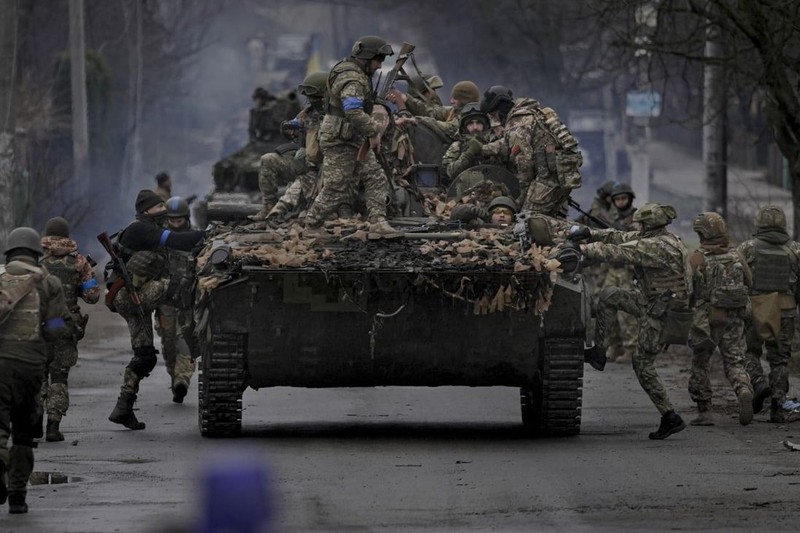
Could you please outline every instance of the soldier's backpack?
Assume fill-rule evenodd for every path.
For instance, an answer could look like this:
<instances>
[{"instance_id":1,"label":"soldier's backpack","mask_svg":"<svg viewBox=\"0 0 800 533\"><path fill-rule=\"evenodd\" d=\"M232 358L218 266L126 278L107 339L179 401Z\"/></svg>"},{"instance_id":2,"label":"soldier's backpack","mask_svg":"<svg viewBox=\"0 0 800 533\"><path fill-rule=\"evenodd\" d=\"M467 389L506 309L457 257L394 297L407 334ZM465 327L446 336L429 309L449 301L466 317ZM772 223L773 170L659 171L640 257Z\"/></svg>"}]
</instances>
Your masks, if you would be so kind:
<instances>
[{"instance_id":1,"label":"soldier's backpack","mask_svg":"<svg viewBox=\"0 0 800 533\"><path fill-rule=\"evenodd\" d=\"M749 290L744 281L744 259L737 253L732 251L724 254L709 254L705 255L706 263L706 278L708 285L708 292L709 303L714 307L722 309L731 309L744 308L749 300Z\"/></svg>"}]
</instances>

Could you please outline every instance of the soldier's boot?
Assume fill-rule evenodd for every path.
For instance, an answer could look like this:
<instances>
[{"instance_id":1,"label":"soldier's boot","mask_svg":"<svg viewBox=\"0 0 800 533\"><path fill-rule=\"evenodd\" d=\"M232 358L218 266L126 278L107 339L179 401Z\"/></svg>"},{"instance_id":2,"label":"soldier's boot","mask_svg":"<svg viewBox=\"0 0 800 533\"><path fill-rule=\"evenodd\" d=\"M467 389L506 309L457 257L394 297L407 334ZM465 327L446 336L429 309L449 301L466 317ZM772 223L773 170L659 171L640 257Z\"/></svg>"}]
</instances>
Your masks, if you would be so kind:
<instances>
[{"instance_id":1,"label":"soldier's boot","mask_svg":"<svg viewBox=\"0 0 800 533\"><path fill-rule=\"evenodd\" d=\"M109 420L115 423L120 424L131 430L138 430L145 429L145 423L138 421L133 411L133 405L136 399L136 395L130 394L125 394L121 393L114 409L110 415Z\"/></svg>"},{"instance_id":2,"label":"soldier's boot","mask_svg":"<svg viewBox=\"0 0 800 533\"><path fill-rule=\"evenodd\" d=\"M8 502L9 506L8 511L11 514L22 514L28 512L28 506L26 502L26 494L21 492L13 492L8 495Z\"/></svg>"},{"instance_id":3,"label":"soldier's boot","mask_svg":"<svg viewBox=\"0 0 800 533\"><path fill-rule=\"evenodd\" d=\"M698 426L713 426L714 422L711 413L711 407L710 402L697 402L698 412L698 416L691 420L689 425Z\"/></svg>"},{"instance_id":4,"label":"soldier's boot","mask_svg":"<svg viewBox=\"0 0 800 533\"><path fill-rule=\"evenodd\" d=\"M383 218L370 219L369 238L374 238L393 239L402 237L403 233L391 226L387 220Z\"/></svg>"},{"instance_id":5,"label":"soldier's boot","mask_svg":"<svg viewBox=\"0 0 800 533\"><path fill-rule=\"evenodd\" d=\"M262 209L255 214L247 216L247 219L256 222L265 221L274 207L275 202L264 202Z\"/></svg>"},{"instance_id":6,"label":"soldier's boot","mask_svg":"<svg viewBox=\"0 0 800 533\"><path fill-rule=\"evenodd\" d=\"M4 463L0 460L0 506L6 502L8 494L7 492L6 475L6 467Z\"/></svg>"},{"instance_id":7,"label":"soldier's boot","mask_svg":"<svg viewBox=\"0 0 800 533\"><path fill-rule=\"evenodd\" d=\"M60 431L60 420L48 418L47 422L46 433L45 437L47 442L57 442L64 441L64 435Z\"/></svg>"},{"instance_id":8,"label":"soldier's boot","mask_svg":"<svg viewBox=\"0 0 800 533\"><path fill-rule=\"evenodd\" d=\"M742 425L747 425L751 423L753 418L754 412L753 406L754 400L753 392L748 389L742 389L737 393L737 397L739 406L739 423Z\"/></svg>"},{"instance_id":9,"label":"soldier's boot","mask_svg":"<svg viewBox=\"0 0 800 533\"><path fill-rule=\"evenodd\" d=\"M593 345L592 347L584 349L584 362L589 364L593 368L599 371L603 371L607 362L607 358L604 350L603 350L597 345Z\"/></svg>"},{"instance_id":10,"label":"soldier's boot","mask_svg":"<svg viewBox=\"0 0 800 533\"><path fill-rule=\"evenodd\" d=\"M649 434L649 439L654 440L662 440L685 429L686 425L680 416L671 410L666 413L662 416L659 428L656 431Z\"/></svg>"},{"instance_id":11,"label":"soldier's boot","mask_svg":"<svg viewBox=\"0 0 800 533\"><path fill-rule=\"evenodd\" d=\"M770 422L775 423L782 423L786 422L786 416L782 406L782 402L777 399L773 398L771 401L770 414Z\"/></svg>"},{"instance_id":12,"label":"soldier's boot","mask_svg":"<svg viewBox=\"0 0 800 533\"><path fill-rule=\"evenodd\" d=\"M180 380L176 380L172 386L172 391L173 393L172 402L182 404L184 399L188 392L188 384L184 381Z\"/></svg>"},{"instance_id":13,"label":"soldier's boot","mask_svg":"<svg viewBox=\"0 0 800 533\"><path fill-rule=\"evenodd\" d=\"M766 382L761 381L754 385L754 390L752 407L755 414L759 413L763 410L765 401L772 396L772 389Z\"/></svg>"}]
</instances>

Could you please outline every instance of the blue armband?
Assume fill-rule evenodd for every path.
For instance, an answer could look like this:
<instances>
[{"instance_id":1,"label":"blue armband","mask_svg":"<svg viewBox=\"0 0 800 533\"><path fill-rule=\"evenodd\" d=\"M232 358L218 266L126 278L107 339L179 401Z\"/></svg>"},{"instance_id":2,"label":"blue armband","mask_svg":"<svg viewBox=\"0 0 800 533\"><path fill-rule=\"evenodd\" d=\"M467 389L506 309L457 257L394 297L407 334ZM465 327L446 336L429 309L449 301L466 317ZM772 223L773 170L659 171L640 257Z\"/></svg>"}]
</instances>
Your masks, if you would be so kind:
<instances>
[{"instance_id":1,"label":"blue armband","mask_svg":"<svg viewBox=\"0 0 800 533\"><path fill-rule=\"evenodd\" d=\"M171 232L168 230L164 230L161 235L159 243L161 246L165 246L168 238Z\"/></svg>"},{"instance_id":2,"label":"blue armband","mask_svg":"<svg viewBox=\"0 0 800 533\"><path fill-rule=\"evenodd\" d=\"M66 327L66 323L63 317L54 317L56 318L51 318L45 321L44 329L48 330L55 330L62 329Z\"/></svg>"},{"instance_id":3,"label":"blue armband","mask_svg":"<svg viewBox=\"0 0 800 533\"><path fill-rule=\"evenodd\" d=\"M85 282L80 286L80 290L82 293L87 291L98 286L98 283L95 277Z\"/></svg>"},{"instance_id":4,"label":"blue armband","mask_svg":"<svg viewBox=\"0 0 800 533\"><path fill-rule=\"evenodd\" d=\"M344 112L354 110L363 109L364 99L360 97L345 97L342 102Z\"/></svg>"}]
</instances>

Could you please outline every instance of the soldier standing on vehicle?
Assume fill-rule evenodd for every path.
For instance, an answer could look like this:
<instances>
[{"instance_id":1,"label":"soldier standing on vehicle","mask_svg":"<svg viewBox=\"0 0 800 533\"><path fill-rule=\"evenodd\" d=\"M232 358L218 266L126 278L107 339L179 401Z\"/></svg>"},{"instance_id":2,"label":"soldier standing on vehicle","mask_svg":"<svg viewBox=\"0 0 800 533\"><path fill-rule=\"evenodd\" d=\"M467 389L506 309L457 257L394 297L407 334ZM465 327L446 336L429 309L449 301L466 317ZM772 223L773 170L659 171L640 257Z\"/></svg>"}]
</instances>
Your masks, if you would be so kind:
<instances>
[{"instance_id":1,"label":"soldier standing on vehicle","mask_svg":"<svg viewBox=\"0 0 800 533\"><path fill-rule=\"evenodd\" d=\"M193 290L195 278L195 261L192 252L169 249L167 254L170 279L180 279L178 291L172 301L162 304L158 309L156 328L162 340L162 356L171 379L172 400L176 403L182 403L187 393L191 378L195 370L196 350L193 335ZM167 230L177 233L191 231L189 205L182 197L172 197L167 202Z\"/></svg>"},{"instance_id":2,"label":"soldier standing on vehicle","mask_svg":"<svg viewBox=\"0 0 800 533\"><path fill-rule=\"evenodd\" d=\"M464 80L456 83L451 91L450 106L429 106L423 109L416 110L425 112L417 115L411 108L407 109L416 116L407 116L403 112L406 108L406 95L400 91L394 90L389 92L387 99L397 105L400 115L395 121L395 126L404 127L409 124L423 123L439 136L452 143L458 138L460 112L469 102L476 102L480 100L480 92L478 87L473 81Z\"/></svg>"},{"instance_id":3,"label":"soldier standing on vehicle","mask_svg":"<svg viewBox=\"0 0 800 533\"><path fill-rule=\"evenodd\" d=\"M77 343L83 338L89 315L82 315L78 302L79 297L89 304L96 304L100 296L100 288L89 261L77 251L78 247L76 242L70 238L70 229L68 221L61 217L56 217L47 221L41 242L44 254L40 264L60 280L70 317L69 326L70 336L48 345L48 367L42 390L42 403L47 412L46 440L50 442L63 441L64 437L60 430L60 420L66 415L69 405L68 377L70 370L77 362L78 356Z\"/></svg>"},{"instance_id":4,"label":"soldier standing on vehicle","mask_svg":"<svg viewBox=\"0 0 800 533\"><path fill-rule=\"evenodd\" d=\"M735 250L731 250L725 220L716 212L704 212L695 218L693 227L700 240L700 248L689 256L689 262L693 276L694 300L695 313L689 343L693 353L689 391L698 408L698 417L692 420L689 424L703 426L713 425L711 414L712 391L709 377L711 357L717 347L720 351L726 375L737 396L739 407L739 422L743 425L750 424L753 416L753 390L744 365L745 351L744 325L749 301L748 286L751 282L751 273L744 260Z\"/></svg>"},{"instance_id":5,"label":"soldier standing on vehicle","mask_svg":"<svg viewBox=\"0 0 800 533\"><path fill-rule=\"evenodd\" d=\"M771 398L770 421L780 423L785 421L785 414L782 408L789 386L788 363L791 357L791 343L797 311L798 279L800 275L800 244L790 238L786 230L786 217L781 207L769 205L760 209L756 215L754 239L743 242L737 250L745 260L753 275L753 282L750 289L752 316L747 325L746 336L747 349L745 365L754 389L754 412L760 412L766 399ZM770 370L768 384L764 376L760 360L764 347Z\"/></svg>"},{"instance_id":6,"label":"soldier standing on vehicle","mask_svg":"<svg viewBox=\"0 0 800 533\"><path fill-rule=\"evenodd\" d=\"M661 414L660 427L649 435L649 439L663 439L686 428L685 423L675 411L664 386L655 369L654 360L669 343L686 343L691 316L690 308L691 282L687 275L687 251L680 239L665 228L678 215L672 206L649 203L637 210L632 221L641 225L638 232L622 232L614 229L592 230L587 227L577 228L570 232L570 239L576 241L588 238L594 242L579 246L586 259L630 265L635 269L638 285L629 288L609 287L601 291L598 303L594 352L589 358L603 358L608 347L608 333L611 323L617 320L617 311L622 310L638 320L638 345L632 361L637 379ZM574 247L562 251L565 255L574 254Z\"/></svg>"},{"instance_id":7,"label":"soldier standing on vehicle","mask_svg":"<svg viewBox=\"0 0 800 533\"><path fill-rule=\"evenodd\" d=\"M352 193L363 183L369 220L375 233L395 233L386 218L389 183L385 173L378 163L374 151L379 147L383 126L379 118L371 116L375 96L371 78L381 66L386 57L393 54L391 46L382 38L367 35L356 41L352 48L352 55L336 64L328 76L329 100L328 109L320 128L319 137L325 163L321 174L322 188L306 215L305 224L308 229L319 228L330 215L340 210L343 206L351 208L354 200ZM359 150L363 142L369 142L369 147L362 162L358 160Z\"/></svg>"},{"instance_id":8,"label":"soldier standing on vehicle","mask_svg":"<svg viewBox=\"0 0 800 533\"><path fill-rule=\"evenodd\" d=\"M145 424L138 421L133 411L133 406L136 400L140 381L148 376L157 363L157 351L154 346L152 316L153 311L165 301L173 298L180 288L181 278L168 276L166 250L190 251L202 241L205 235L205 231L173 231L162 226L167 219L167 208L158 195L148 190L141 190L136 197L136 219L123 230L119 238L120 255L133 278L133 287L111 286L107 299L126 321L130 332L133 356L125 370L120 394L115 407L109 417L110 421L134 430L145 429ZM141 306L136 306L131 298L131 291L136 291L141 301Z\"/></svg>"},{"instance_id":9,"label":"soldier standing on vehicle","mask_svg":"<svg viewBox=\"0 0 800 533\"><path fill-rule=\"evenodd\" d=\"M620 363L630 363L637 344L637 329L635 325L635 318L620 310L616 323L612 322L608 334L609 350L607 354L610 360ZM629 184L615 182L609 194L609 199L612 205L609 216L611 226L620 231L634 231L633 217L636 211L633 202L635 195ZM608 287L618 287L629 288L633 286L634 274L632 267L628 265L621 265L607 264L607 268L601 283L601 289Z\"/></svg>"},{"instance_id":10,"label":"soldier standing on vehicle","mask_svg":"<svg viewBox=\"0 0 800 533\"><path fill-rule=\"evenodd\" d=\"M442 159L442 166L445 168L450 181L454 180L461 172L473 166L481 164L496 165L505 167L505 163L499 155L484 157L482 153L483 146L488 142L495 140L489 127L489 120L485 113L480 111L480 106L478 102L467 103L462 109L459 124L459 139L451 144Z\"/></svg>"},{"instance_id":11,"label":"soldier standing on vehicle","mask_svg":"<svg viewBox=\"0 0 800 533\"><path fill-rule=\"evenodd\" d=\"M40 390L47 363L47 343L57 341L69 335L66 320L69 316L60 282L57 277L48 273L38 265L43 252L38 233L31 228L21 227L9 232L5 253L5 271L0 276L0 286L7 297L0 306L0 314L3 318L0 328L0 505L8 501L10 514L28 513L26 499L27 487L34 463L35 438L41 436ZM8 449L9 436L14 444Z\"/></svg>"},{"instance_id":12,"label":"soldier standing on vehicle","mask_svg":"<svg viewBox=\"0 0 800 533\"><path fill-rule=\"evenodd\" d=\"M165 172L160 172L155 176L155 180L157 185L155 192L165 201L172 196L171 186L172 184L170 175Z\"/></svg>"},{"instance_id":13,"label":"soldier standing on vehicle","mask_svg":"<svg viewBox=\"0 0 800 533\"><path fill-rule=\"evenodd\" d=\"M406 112L413 116L423 116L448 118L449 110L445 108L436 90L444 86L440 77L436 75L425 75L421 76L415 75L408 80L408 92L404 93L396 89L390 89L386 99L396 104L398 113Z\"/></svg>"},{"instance_id":14,"label":"soldier standing on vehicle","mask_svg":"<svg viewBox=\"0 0 800 533\"><path fill-rule=\"evenodd\" d=\"M259 185L262 195L263 206L262 210L248 218L255 221L265 220L269 217L277 218L283 216L300 203L302 197L310 199L316 184L322 160L322 153L319 146L319 128L324 117L328 74L322 70L308 75L298 87L298 92L307 97L309 105L305 108L293 119L282 124L282 130L294 142L279 146L276 151L261 156L259 174ZM278 182L290 183L283 197L277 198Z\"/></svg>"}]
</instances>

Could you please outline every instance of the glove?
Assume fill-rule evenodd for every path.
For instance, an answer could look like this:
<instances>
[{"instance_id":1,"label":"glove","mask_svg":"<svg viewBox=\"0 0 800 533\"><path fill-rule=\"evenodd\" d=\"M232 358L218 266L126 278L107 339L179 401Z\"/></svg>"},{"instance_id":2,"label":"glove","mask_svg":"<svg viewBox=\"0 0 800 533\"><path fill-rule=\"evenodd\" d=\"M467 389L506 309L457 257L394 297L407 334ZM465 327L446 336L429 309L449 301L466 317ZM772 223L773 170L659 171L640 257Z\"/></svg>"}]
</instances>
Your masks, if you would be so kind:
<instances>
[{"instance_id":1,"label":"glove","mask_svg":"<svg viewBox=\"0 0 800 533\"><path fill-rule=\"evenodd\" d=\"M477 137L473 137L466 141L465 145L465 153L472 157L477 157L481 155L483 144Z\"/></svg>"},{"instance_id":2,"label":"glove","mask_svg":"<svg viewBox=\"0 0 800 533\"><path fill-rule=\"evenodd\" d=\"M560 262L565 273L571 274L578 270L582 257L579 246L574 242L567 240L561 245L560 249L556 255L556 259Z\"/></svg>"},{"instance_id":3,"label":"glove","mask_svg":"<svg viewBox=\"0 0 800 533\"><path fill-rule=\"evenodd\" d=\"M591 240L592 236L590 228L587 226L583 226L573 225L570 229L568 235L568 239L574 243Z\"/></svg>"},{"instance_id":4,"label":"glove","mask_svg":"<svg viewBox=\"0 0 800 533\"><path fill-rule=\"evenodd\" d=\"M280 124L280 133L286 138L292 140L302 128L300 121L296 118L289 120L285 121Z\"/></svg>"}]
</instances>

